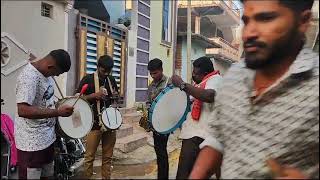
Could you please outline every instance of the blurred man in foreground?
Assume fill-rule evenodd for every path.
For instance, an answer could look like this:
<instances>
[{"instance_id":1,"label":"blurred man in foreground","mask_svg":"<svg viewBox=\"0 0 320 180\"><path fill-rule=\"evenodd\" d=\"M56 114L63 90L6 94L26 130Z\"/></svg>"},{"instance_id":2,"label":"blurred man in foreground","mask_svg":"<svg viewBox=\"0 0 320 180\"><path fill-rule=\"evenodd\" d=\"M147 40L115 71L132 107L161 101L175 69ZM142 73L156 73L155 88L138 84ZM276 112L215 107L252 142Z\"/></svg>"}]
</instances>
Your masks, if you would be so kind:
<instances>
[{"instance_id":1,"label":"blurred man in foreground","mask_svg":"<svg viewBox=\"0 0 320 180\"><path fill-rule=\"evenodd\" d=\"M312 17L311 9L313 4L313 0L294 1L277 0L267 1L259 1L243 0L244 12L242 19L244 23L243 34L245 61L233 66L224 77L224 82L216 98L216 106L211 116L214 120L210 126L212 137L207 139L200 145L201 151L189 178L201 179L210 177L214 173L225 179L270 178L285 178L289 179L302 178L319 178L319 59L319 55L304 47L305 35Z\"/></svg>"}]
</instances>

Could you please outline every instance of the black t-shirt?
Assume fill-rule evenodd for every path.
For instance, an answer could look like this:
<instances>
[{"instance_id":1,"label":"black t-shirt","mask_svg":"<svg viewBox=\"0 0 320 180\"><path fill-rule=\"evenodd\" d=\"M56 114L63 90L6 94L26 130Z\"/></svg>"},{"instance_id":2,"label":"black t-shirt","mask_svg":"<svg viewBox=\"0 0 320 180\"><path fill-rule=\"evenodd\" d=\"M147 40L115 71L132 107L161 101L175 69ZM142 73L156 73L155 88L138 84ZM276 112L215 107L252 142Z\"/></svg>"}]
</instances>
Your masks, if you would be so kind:
<instances>
[{"instance_id":1,"label":"black t-shirt","mask_svg":"<svg viewBox=\"0 0 320 180\"><path fill-rule=\"evenodd\" d=\"M89 74L85 76L84 76L80 82L77 92L78 93L80 92L82 87L84 84L88 84L88 87L84 95L89 95L93 93L95 93L94 76L93 74ZM101 100L100 102L101 110L101 114L104 107L104 105L107 109L111 104L112 102L110 98L108 97L111 97L111 90L107 79L99 79L99 87L103 86L107 89L108 95L105 101ZM97 101L91 101L90 104L94 114L94 122L92 130L96 130L100 129L98 116L97 105ZM113 76L108 76L112 85L116 92L118 92L118 89L117 84Z\"/></svg>"}]
</instances>

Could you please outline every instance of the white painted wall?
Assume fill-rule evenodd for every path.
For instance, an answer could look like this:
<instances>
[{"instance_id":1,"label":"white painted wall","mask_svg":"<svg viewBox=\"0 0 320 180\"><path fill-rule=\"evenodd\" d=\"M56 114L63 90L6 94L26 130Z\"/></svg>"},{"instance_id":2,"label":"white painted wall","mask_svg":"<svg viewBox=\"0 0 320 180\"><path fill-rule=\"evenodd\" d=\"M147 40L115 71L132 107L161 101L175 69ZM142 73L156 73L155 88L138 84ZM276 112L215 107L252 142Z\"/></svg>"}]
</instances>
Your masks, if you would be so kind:
<instances>
[{"instance_id":1,"label":"white painted wall","mask_svg":"<svg viewBox=\"0 0 320 180\"><path fill-rule=\"evenodd\" d=\"M136 55L137 51L137 25L138 21L137 16L137 2L139 1L132 1L131 19L131 23L130 30L128 30L128 39L127 60L127 64L126 71L127 69L126 77L127 75L126 95L126 107L130 108L135 106L135 102L136 82L136 63L137 59ZM133 56L129 56L129 49L132 48L134 53Z\"/></svg>"},{"instance_id":2,"label":"white painted wall","mask_svg":"<svg viewBox=\"0 0 320 180\"><path fill-rule=\"evenodd\" d=\"M51 49L65 48L65 6L62 2L46 1L1 1L1 32L6 32L11 34L18 40L27 48L32 50L33 54L39 57L45 56ZM53 19L41 16L41 2L45 2L53 6Z\"/></svg>"},{"instance_id":3,"label":"white painted wall","mask_svg":"<svg viewBox=\"0 0 320 180\"><path fill-rule=\"evenodd\" d=\"M36 57L41 58L48 54L51 50L58 49L67 49L67 31L68 29L66 25L68 24L65 10L66 4L61 1L57 2L53 1L1 1L1 32L5 32L11 35L21 43L24 47L32 52ZM51 18L41 16L41 2L47 3L53 6L53 17ZM66 87L66 73L57 78L59 85L65 95ZM11 79L10 83L6 85L9 91L15 91L16 77L18 73L15 73ZM15 95L10 94L5 92L1 92L1 97L15 101ZM6 111L15 112L16 107L11 105ZM6 78L1 75L1 79ZM55 90L56 94L59 91Z\"/></svg>"}]
</instances>

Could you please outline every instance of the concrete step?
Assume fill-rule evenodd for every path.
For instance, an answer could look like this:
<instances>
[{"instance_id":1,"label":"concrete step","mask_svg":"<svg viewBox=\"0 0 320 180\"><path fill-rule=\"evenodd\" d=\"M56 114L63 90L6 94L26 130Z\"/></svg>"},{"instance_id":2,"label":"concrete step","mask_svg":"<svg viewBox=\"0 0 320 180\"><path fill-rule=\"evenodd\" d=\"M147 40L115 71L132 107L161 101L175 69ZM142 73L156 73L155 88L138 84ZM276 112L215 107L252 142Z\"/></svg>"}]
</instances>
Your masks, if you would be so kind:
<instances>
[{"instance_id":1,"label":"concrete step","mask_svg":"<svg viewBox=\"0 0 320 180\"><path fill-rule=\"evenodd\" d=\"M120 111L122 115L130 113L134 113L137 112L136 108L119 108L119 112Z\"/></svg>"},{"instance_id":2,"label":"concrete step","mask_svg":"<svg viewBox=\"0 0 320 180\"><path fill-rule=\"evenodd\" d=\"M122 124L121 126L117 131L117 139L125 137L133 134L133 126L129 124Z\"/></svg>"},{"instance_id":3,"label":"concrete step","mask_svg":"<svg viewBox=\"0 0 320 180\"><path fill-rule=\"evenodd\" d=\"M122 116L124 124L125 123L131 123L131 124L136 122L140 122L139 121L142 115L140 113L136 112L132 113L124 114Z\"/></svg>"},{"instance_id":4,"label":"concrete step","mask_svg":"<svg viewBox=\"0 0 320 180\"><path fill-rule=\"evenodd\" d=\"M137 133L123 138L117 139L117 141L115 147L115 148L120 150L121 151L125 153L131 152L138 148L147 144L147 137L146 133Z\"/></svg>"}]
</instances>

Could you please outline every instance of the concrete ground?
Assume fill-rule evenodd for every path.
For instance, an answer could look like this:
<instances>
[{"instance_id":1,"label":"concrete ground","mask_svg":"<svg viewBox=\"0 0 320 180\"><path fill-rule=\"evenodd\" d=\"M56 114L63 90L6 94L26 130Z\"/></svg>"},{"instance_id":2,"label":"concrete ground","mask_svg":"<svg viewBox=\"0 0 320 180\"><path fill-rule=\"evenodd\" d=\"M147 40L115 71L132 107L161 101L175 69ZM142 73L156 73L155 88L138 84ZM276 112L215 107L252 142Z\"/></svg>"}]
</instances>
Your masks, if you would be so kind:
<instances>
[{"instance_id":1,"label":"concrete ground","mask_svg":"<svg viewBox=\"0 0 320 180\"><path fill-rule=\"evenodd\" d=\"M139 148L132 152L128 153L123 153L115 148L114 155L114 159L111 179L157 179L157 170L156 157L155 152L153 146L153 139L150 135L148 139L148 144ZM178 139L179 131L169 136L168 146L169 160L169 179L175 179L177 170L178 162L181 146L181 141ZM98 150L96 158L94 162L94 174L91 179L101 179L101 155ZM73 178L76 179L81 178L83 170L81 166Z\"/></svg>"},{"instance_id":2,"label":"concrete ground","mask_svg":"<svg viewBox=\"0 0 320 180\"><path fill-rule=\"evenodd\" d=\"M133 151L128 153L125 153L120 150L115 148L113 158L112 179L157 179L157 171L156 156L153 145L153 140L152 133L148 133L143 130L137 123L132 123L133 129L133 134L145 133L147 136L147 143ZM169 163L169 173L170 179L175 179L176 175L179 157L181 146L181 140L177 139L180 133L179 129L170 135L168 143ZM98 149L94 163L94 175L91 177L94 179L101 179L101 145ZM78 179L82 178L83 170L83 162L82 160L78 168L76 169L75 174L71 179ZM18 172L11 174L10 179L18 179Z\"/></svg>"}]
</instances>

